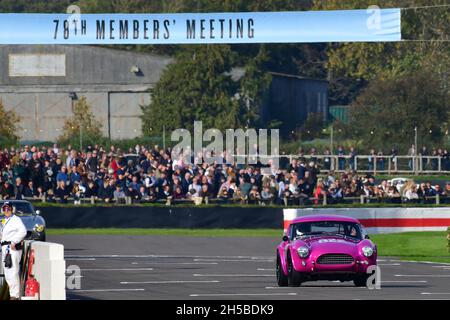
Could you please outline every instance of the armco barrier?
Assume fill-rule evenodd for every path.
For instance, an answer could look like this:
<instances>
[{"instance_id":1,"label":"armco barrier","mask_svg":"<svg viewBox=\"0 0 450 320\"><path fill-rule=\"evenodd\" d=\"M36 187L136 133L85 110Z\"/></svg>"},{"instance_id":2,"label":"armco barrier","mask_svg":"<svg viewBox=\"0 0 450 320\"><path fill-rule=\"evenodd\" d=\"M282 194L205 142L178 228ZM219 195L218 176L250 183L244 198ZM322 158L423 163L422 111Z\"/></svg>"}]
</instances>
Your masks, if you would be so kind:
<instances>
[{"instance_id":1,"label":"armco barrier","mask_svg":"<svg viewBox=\"0 0 450 320\"><path fill-rule=\"evenodd\" d=\"M283 227L283 216L281 208L258 207L243 208L237 207L167 207L89 207L40 207L36 205L37 209L41 210L41 214L44 218L48 228L221 228L225 229L230 228L272 228L276 229Z\"/></svg>"},{"instance_id":2,"label":"armco barrier","mask_svg":"<svg viewBox=\"0 0 450 320\"><path fill-rule=\"evenodd\" d=\"M42 211L42 215L46 220L47 228L201 228L224 228L249 229L256 228L282 228L284 219L284 226L297 217L309 214L335 214L351 216L360 220L363 225L367 227L370 233L393 233L413 231L445 231L450 225L450 207L416 208L320 208L286 209L266 207L225 207L221 206L213 207L137 207L37 207Z\"/></svg>"},{"instance_id":3,"label":"armco barrier","mask_svg":"<svg viewBox=\"0 0 450 320\"><path fill-rule=\"evenodd\" d=\"M286 232L288 225L296 218L307 215L338 215L349 216L358 219L367 229L370 234L395 233L422 231L445 231L450 225L450 208L446 207L440 208L333 208L317 208L295 209L284 209L284 228Z\"/></svg>"}]
</instances>

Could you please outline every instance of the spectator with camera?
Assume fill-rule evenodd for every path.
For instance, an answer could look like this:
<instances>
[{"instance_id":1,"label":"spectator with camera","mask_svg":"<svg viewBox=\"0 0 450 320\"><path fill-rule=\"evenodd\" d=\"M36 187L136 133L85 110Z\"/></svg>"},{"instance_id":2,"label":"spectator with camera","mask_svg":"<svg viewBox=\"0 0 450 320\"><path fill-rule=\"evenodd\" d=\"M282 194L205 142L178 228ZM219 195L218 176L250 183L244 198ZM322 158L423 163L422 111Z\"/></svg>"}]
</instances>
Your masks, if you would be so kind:
<instances>
[{"instance_id":1,"label":"spectator with camera","mask_svg":"<svg viewBox=\"0 0 450 320\"><path fill-rule=\"evenodd\" d=\"M343 191L340 185L340 183L338 179L335 183L331 184L330 188L328 190L329 199L332 201L329 203L336 204L341 203L343 199Z\"/></svg>"},{"instance_id":2,"label":"spectator with camera","mask_svg":"<svg viewBox=\"0 0 450 320\"><path fill-rule=\"evenodd\" d=\"M219 192L217 196L217 200L218 199L224 202L224 203L228 203L232 196L229 191L229 190L226 185L222 185Z\"/></svg>"},{"instance_id":3,"label":"spectator with camera","mask_svg":"<svg viewBox=\"0 0 450 320\"><path fill-rule=\"evenodd\" d=\"M259 204L260 199L261 201L261 196L258 190L258 188L257 186L253 186L249 193L248 198L248 204Z\"/></svg>"}]
</instances>

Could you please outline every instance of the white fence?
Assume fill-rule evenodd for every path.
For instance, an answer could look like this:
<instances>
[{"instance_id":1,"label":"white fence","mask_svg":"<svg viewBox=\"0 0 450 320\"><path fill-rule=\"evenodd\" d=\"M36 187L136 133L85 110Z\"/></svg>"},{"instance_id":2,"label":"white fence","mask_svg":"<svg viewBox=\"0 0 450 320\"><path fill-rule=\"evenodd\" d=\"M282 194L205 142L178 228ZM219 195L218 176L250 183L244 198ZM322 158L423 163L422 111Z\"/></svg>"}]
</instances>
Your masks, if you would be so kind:
<instances>
[{"instance_id":1,"label":"white fence","mask_svg":"<svg viewBox=\"0 0 450 320\"><path fill-rule=\"evenodd\" d=\"M362 172L370 172L374 174L443 174L445 173L450 174L450 160L440 156L397 156L385 155L381 156L359 155L353 157L348 155L281 155L277 156L267 156L267 158L278 158L280 162L280 166L283 168L291 163L293 159L303 159L307 162L313 161L319 165L321 171L325 173L331 171L340 172L344 172L348 170L352 170Z\"/></svg>"}]
</instances>

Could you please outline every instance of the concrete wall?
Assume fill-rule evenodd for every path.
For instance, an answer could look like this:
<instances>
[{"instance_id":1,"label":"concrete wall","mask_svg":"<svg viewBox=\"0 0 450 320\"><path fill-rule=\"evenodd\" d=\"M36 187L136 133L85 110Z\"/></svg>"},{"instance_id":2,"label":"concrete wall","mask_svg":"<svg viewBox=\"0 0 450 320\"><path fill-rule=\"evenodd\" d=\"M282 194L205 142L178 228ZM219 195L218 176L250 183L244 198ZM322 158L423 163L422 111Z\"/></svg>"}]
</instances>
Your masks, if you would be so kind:
<instances>
[{"instance_id":1,"label":"concrete wall","mask_svg":"<svg viewBox=\"0 0 450 320\"><path fill-rule=\"evenodd\" d=\"M72 115L72 101L69 97L69 92L39 93L0 93L0 99L2 100L6 110L13 110L21 116L21 130L20 134L23 141L54 141L61 135L63 126L66 119ZM78 97L85 96L93 111L96 117L103 125L102 129L103 135L108 137L110 134L112 139L122 139L133 138L141 135L141 121L140 117L141 113L140 105L150 104L150 93L146 91L136 92L83 92L77 91Z\"/></svg>"},{"instance_id":2,"label":"concrete wall","mask_svg":"<svg viewBox=\"0 0 450 320\"><path fill-rule=\"evenodd\" d=\"M18 45L0 45L0 86L17 86L32 85L40 87L44 85L55 85L59 86L70 85L86 85L105 84L116 85L121 84L125 85L138 84L143 84L147 85L156 83L159 79L164 68L173 60L169 57L146 54L139 54L125 51L92 46L36 45L38 46ZM37 76L14 77L10 75L10 56L16 56L19 55L65 55L65 76L61 77L49 76L35 77ZM136 75L130 71L132 66L138 66L142 71ZM30 63L29 70L34 69Z\"/></svg>"},{"instance_id":3,"label":"concrete wall","mask_svg":"<svg viewBox=\"0 0 450 320\"><path fill-rule=\"evenodd\" d=\"M61 93L56 92L52 93L8 93L0 95L6 110L13 110L21 116L21 121L20 125L22 129L21 135L23 140L29 140L50 141L61 135L64 122L72 113L72 102L67 93ZM104 121L108 119L105 117L107 109L99 111L99 103L98 99L89 99L89 102L94 102L97 104L92 104L93 109L96 116L99 120ZM100 103L101 107L105 106Z\"/></svg>"},{"instance_id":4,"label":"concrete wall","mask_svg":"<svg viewBox=\"0 0 450 320\"><path fill-rule=\"evenodd\" d=\"M152 101L149 93L111 93L110 96L111 105L110 112L110 125L111 135L119 139L124 139L142 135L140 115L142 114L140 106L147 105Z\"/></svg>"},{"instance_id":5,"label":"concrete wall","mask_svg":"<svg viewBox=\"0 0 450 320\"><path fill-rule=\"evenodd\" d=\"M16 111L21 117L21 136L23 141L54 141L61 135L64 122L72 113L72 101L68 93L75 92L78 97L85 96L92 107L97 119L103 123L103 134L114 139L134 138L141 134L140 105L151 103L149 91L159 79L164 69L172 60L168 57L145 54L139 54L99 47L83 46L0 46L0 97L6 109ZM133 66L137 66L140 70L137 74L130 71ZM56 66L51 65L52 58Z\"/></svg>"}]
</instances>

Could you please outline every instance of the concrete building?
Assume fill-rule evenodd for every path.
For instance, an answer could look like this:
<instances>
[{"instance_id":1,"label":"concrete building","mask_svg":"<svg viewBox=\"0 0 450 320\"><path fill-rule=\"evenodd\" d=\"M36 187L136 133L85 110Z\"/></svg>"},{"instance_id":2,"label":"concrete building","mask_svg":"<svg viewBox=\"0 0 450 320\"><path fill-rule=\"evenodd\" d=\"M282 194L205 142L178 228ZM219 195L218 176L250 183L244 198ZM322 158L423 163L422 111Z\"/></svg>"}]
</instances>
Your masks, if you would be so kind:
<instances>
[{"instance_id":1,"label":"concrete building","mask_svg":"<svg viewBox=\"0 0 450 320\"><path fill-rule=\"evenodd\" d=\"M149 91L159 79L165 67L173 61L169 57L135 53L93 46L18 46L2 45L0 49L0 97L6 110L15 110L21 117L22 141L53 141L61 135L65 119L71 115L75 99L84 96L92 107L97 119L102 122L104 135L113 139L121 139L132 138L141 135L140 105L148 104L150 100Z\"/></svg>"},{"instance_id":2,"label":"concrete building","mask_svg":"<svg viewBox=\"0 0 450 320\"><path fill-rule=\"evenodd\" d=\"M328 94L329 84L327 80L315 79L303 77L295 75L271 72L272 80L270 87L264 98L260 111L262 123L266 125L273 121L279 121L283 123L283 127L279 128L282 136L287 137L293 131L301 127L308 117L309 113L317 113L321 114L325 123L329 118L329 109ZM245 70L241 68L235 68L231 73L232 79L237 82L245 76Z\"/></svg>"},{"instance_id":3,"label":"concrete building","mask_svg":"<svg viewBox=\"0 0 450 320\"><path fill-rule=\"evenodd\" d=\"M269 94L264 105L262 115L262 119L267 123L273 120L279 120L284 124L280 131L283 136L288 136L290 132L301 127L310 113L317 113L322 114L324 123L328 120L329 115L328 92L329 83L325 80L307 78L288 74L272 73L272 81Z\"/></svg>"}]
</instances>

